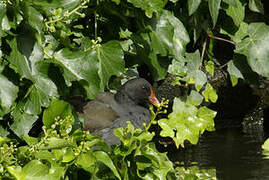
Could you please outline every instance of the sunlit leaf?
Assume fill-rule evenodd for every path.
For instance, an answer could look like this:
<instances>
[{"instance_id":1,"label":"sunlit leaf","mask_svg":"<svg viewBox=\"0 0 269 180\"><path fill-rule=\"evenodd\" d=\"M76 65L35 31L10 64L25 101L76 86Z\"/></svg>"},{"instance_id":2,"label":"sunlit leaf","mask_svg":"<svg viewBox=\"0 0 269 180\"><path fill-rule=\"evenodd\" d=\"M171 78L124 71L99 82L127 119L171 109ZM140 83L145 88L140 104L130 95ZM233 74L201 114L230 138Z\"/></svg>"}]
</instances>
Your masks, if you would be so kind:
<instances>
[{"instance_id":1,"label":"sunlit leaf","mask_svg":"<svg viewBox=\"0 0 269 180\"><path fill-rule=\"evenodd\" d=\"M244 19L245 14L245 10L244 5L239 1L241 0L234 0L234 1L236 4L236 6L234 6L230 5L226 11L227 14L232 17L233 20L236 26L239 26L240 24Z\"/></svg>"},{"instance_id":2,"label":"sunlit leaf","mask_svg":"<svg viewBox=\"0 0 269 180\"><path fill-rule=\"evenodd\" d=\"M208 73L213 76L214 74L214 68L215 70L214 62L212 61L206 61L205 64L205 68Z\"/></svg>"},{"instance_id":3,"label":"sunlit leaf","mask_svg":"<svg viewBox=\"0 0 269 180\"><path fill-rule=\"evenodd\" d=\"M43 122L46 127L50 127L55 121L55 118L64 119L69 116L70 118L74 119L73 114L72 116L72 111L71 107L67 102L60 100L54 99L53 101L52 99L50 106L44 111L42 121L43 119Z\"/></svg>"},{"instance_id":4,"label":"sunlit leaf","mask_svg":"<svg viewBox=\"0 0 269 180\"><path fill-rule=\"evenodd\" d=\"M261 0L250 0L249 3L249 9L255 12L257 12L263 14L264 14L264 9L263 4Z\"/></svg>"},{"instance_id":5,"label":"sunlit leaf","mask_svg":"<svg viewBox=\"0 0 269 180\"><path fill-rule=\"evenodd\" d=\"M2 116L8 112L9 112L12 105L17 97L18 91L18 87L16 86L11 82L4 76L0 74L0 120Z\"/></svg>"},{"instance_id":6,"label":"sunlit leaf","mask_svg":"<svg viewBox=\"0 0 269 180\"><path fill-rule=\"evenodd\" d=\"M267 151L269 151L269 139L267 139L262 146L262 150L263 149Z\"/></svg>"},{"instance_id":7,"label":"sunlit leaf","mask_svg":"<svg viewBox=\"0 0 269 180\"><path fill-rule=\"evenodd\" d=\"M210 101L215 103L217 101L218 95L217 96L216 91L208 82L204 91L202 93L204 97L206 102L209 102Z\"/></svg>"},{"instance_id":8,"label":"sunlit leaf","mask_svg":"<svg viewBox=\"0 0 269 180\"><path fill-rule=\"evenodd\" d=\"M111 159L106 152L100 151L95 151L93 152L94 156L98 159L96 160L99 161L103 163L111 169L111 170L118 179L121 179L121 177Z\"/></svg>"},{"instance_id":9,"label":"sunlit leaf","mask_svg":"<svg viewBox=\"0 0 269 180\"><path fill-rule=\"evenodd\" d=\"M201 104L203 100L203 96L199 93L196 91L192 90L190 94L187 98L187 101L186 102L191 104L196 105L196 106Z\"/></svg>"},{"instance_id":10,"label":"sunlit leaf","mask_svg":"<svg viewBox=\"0 0 269 180\"><path fill-rule=\"evenodd\" d=\"M210 131L214 129L214 119L216 112L204 107L198 109L193 105L184 102L179 99L175 97L173 107L173 112L168 115L168 119L162 119L158 121L159 126L163 129L159 134L164 137L172 137L177 147L180 145L184 148L184 141L187 140L194 145L198 142L200 133L202 133L206 130L210 130Z\"/></svg>"}]
</instances>

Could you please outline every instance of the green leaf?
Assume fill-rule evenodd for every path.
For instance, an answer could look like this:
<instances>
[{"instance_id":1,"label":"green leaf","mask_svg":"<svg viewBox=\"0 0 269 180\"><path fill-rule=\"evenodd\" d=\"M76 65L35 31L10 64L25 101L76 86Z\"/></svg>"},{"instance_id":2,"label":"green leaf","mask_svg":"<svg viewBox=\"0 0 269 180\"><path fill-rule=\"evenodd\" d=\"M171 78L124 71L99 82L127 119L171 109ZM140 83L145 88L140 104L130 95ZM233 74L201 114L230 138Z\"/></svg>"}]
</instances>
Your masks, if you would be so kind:
<instances>
[{"instance_id":1,"label":"green leaf","mask_svg":"<svg viewBox=\"0 0 269 180\"><path fill-rule=\"evenodd\" d=\"M191 16L198 8L201 2L201 0L188 0L188 8L189 16Z\"/></svg>"},{"instance_id":2,"label":"green leaf","mask_svg":"<svg viewBox=\"0 0 269 180\"><path fill-rule=\"evenodd\" d=\"M202 93L205 98L205 101L208 102L209 102L210 99L210 101L215 103L217 101L218 95L217 96L216 91L208 82L204 91Z\"/></svg>"},{"instance_id":3,"label":"green leaf","mask_svg":"<svg viewBox=\"0 0 269 180\"><path fill-rule=\"evenodd\" d=\"M189 71L190 72L194 72L198 70L199 70L201 62L199 50L197 50L193 53L186 53L186 61L188 62L187 67Z\"/></svg>"},{"instance_id":4,"label":"green leaf","mask_svg":"<svg viewBox=\"0 0 269 180\"><path fill-rule=\"evenodd\" d=\"M196 106L201 104L203 100L203 96L201 94L196 91L192 90L189 96L187 96L187 100L186 102Z\"/></svg>"},{"instance_id":5,"label":"green leaf","mask_svg":"<svg viewBox=\"0 0 269 180\"><path fill-rule=\"evenodd\" d=\"M18 87L16 86L11 82L4 76L0 74L0 120L2 116L10 111L10 109L15 100L16 100L18 92Z\"/></svg>"},{"instance_id":6,"label":"green leaf","mask_svg":"<svg viewBox=\"0 0 269 180\"><path fill-rule=\"evenodd\" d=\"M33 123L39 118L37 117L39 116L30 114L23 112L22 113L19 107L14 111L13 110L12 115L14 119L14 123L10 126L11 130L18 136L27 136L28 134L28 133L32 127Z\"/></svg>"},{"instance_id":7,"label":"green leaf","mask_svg":"<svg viewBox=\"0 0 269 180\"><path fill-rule=\"evenodd\" d=\"M93 153L97 160L98 161L102 162L103 163L108 167L109 167L114 174L118 179L121 179L121 177L117 170L117 169L113 163L113 162L107 153L103 151L94 151Z\"/></svg>"},{"instance_id":8,"label":"green leaf","mask_svg":"<svg viewBox=\"0 0 269 180\"><path fill-rule=\"evenodd\" d=\"M238 68L237 68L233 62L234 61L230 61L228 64L228 66L227 71L229 72L231 83L232 81L232 86L235 86L237 84L238 80L238 78L244 79L243 75L242 74Z\"/></svg>"},{"instance_id":9,"label":"green leaf","mask_svg":"<svg viewBox=\"0 0 269 180\"><path fill-rule=\"evenodd\" d=\"M185 52L186 48L186 45L190 42L189 37L187 32L182 22L177 18L170 12L163 9L162 13L158 19L156 26L156 30L155 31L157 36L165 46L169 53L169 54L173 55L176 59L180 58Z\"/></svg>"},{"instance_id":10,"label":"green leaf","mask_svg":"<svg viewBox=\"0 0 269 180\"><path fill-rule=\"evenodd\" d=\"M25 98L26 98L25 107L21 107L26 113L36 115L41 113L41 107L48 107L49 103L51 97L57 97L57 89L53 81L49 79L47 74L45 75L40 73L37 65L43 58L43 52L40 46L36 43L34 44L32 52L28 58L24 55L21 54L19 48L18 50L16 39L14 39L8 42L11 47L12 51L8 59L12 65L11 67L16 71L23 77L32 81L32 84L26 93ZM25 38L21 43L27 43L26 41L30 39Z\"/></svg>"},{"instance_id":11,"label":"green leaf","mask_svg":"<svg viewBox=\"0 0 269 180\"><path fill-rule=\"evenodd\" d=\"M217 21L220 7L221 0L208 0L208 4L211 17L212 17L213 27L214 27Z\"/></svg>"},{"instance_id":12,"label":"green leaf","mask_svg":"<svg viewBox=\"0 0 269 180\"><path fill-rule=\"evenodd\" d=\"M27 144L32 146L38 143L38 138L33 137L29 136L24 136L22 137L23 139Z\"/></svg>"},{"instance_id":13,"label":"green leaf","mask_svg":"<svg viewBox=\"0 0 269 180\"><path fill-rule=\"evenodd\" d=\"M260 14L264 14L263 2L262 4L261 0L249 0L249 9L255 12L262 13Z\"/></svg>"},{"instance_id":14,"label":"green leaf","mask_svg":"<svg viewBox=\"0 0 269 180\"><path fill-rule=\"evenodd\" d=\"M5 129L2 126L0 126L0 146L2 144L3 141L2 140L4 140L5 137L7 137L8 134L10 133ZM2 137L3 139L1 139ZM4 137L4 138L3 137Z\"/></svg>"},{"instance_id":15,"label":"green leaf","mask_svg":"<svg viewBox=\"0 0 269 180\"><path fill-rule=\"evenodd\" d=\"M269 151L269 137L264 143L262 146L262 150L263 149L267 151Z\"/></svg>"},{"instance_id":16,"label":"green leaf","mask_svg":"<svg viewBox=\"0 0 269 180\"><path fill-rule=\"evenodd\" d=\"M60 149L66 147L76 147L73 141L72 143L70 140L58 138L56 137L51 137L46 140L46 144L44 144L40 145L38 149L42 150L55 149Z\"/></svg>"},{"instance_id":17,"label":"green leaf","mask_svg":"<svg viewBox=\"0 0 269 180\"><path fill-rule=\"evenodd\" d=\"M236 26L239 26L240 24L244 19L245 14L245 10L244 5L239 1L241 0L234 0L234 1L236 4L236 6L230 5L226 11L227 14L231 17L232 17L233 20Z\"/></svg>"},{"instance_id":18,"label":"green leaf","mask_svg":"<svg viewBox=\"0 0 269 180\"><path fill-rule=\"evenodd\" d=\"M202 133L204 131L202 130L212 131L216 130L214 128L214 119L217 113L217 112L210 109L204 106L203 106L199 108L197 112L197 116L198 116L200 121L203 122L200 124L204 124L204 128L201 128Z\"/></svg>"},{"instance_id":19,"label":"green leaf","mask_svg":"<svg viewBox=\"0 0 269 180\"><path fill-rule=\"evenodd\" d=\"M30 66L29 62L25 56L21 54L19 50L18 51L17 43L16 39L14 39L8 42L12 50L10 55L8 59L9 61L13 66L14 70L18 72L22 77L32 80L33 78L31 72L31 64Z\"/></svg>"},{"instance_id":20,"label":"green leaf","mask_svg":"<svg viewBox=\"0 0 269 180\"><path fill-rule=\"evenodd\" d=\"M235 0L221 0L224 2L235 7L237 6L237 4Z\"/></svg>"},{"instance_id":21,"label":"green leaf","mask_svg":"<svg viewBox=\"0 0 269 180\"><path fill-rule=\"evenodd\" d=\"M50 61L59 65L63 70L63 75L68 86L71 86L71 81L80 80L84 80L88 83L88 87L86 87L87 92L89 98L94 98L97 93L104 90L108 83L109 78L113 75L118 75L124 71L124 66L123 53L120 45L118 41L110 41L102 45L99 45L94 49L89 50L85 52L79 51L73 52L66 48L61 50L57 52L55 57L57 61Z\"/></svg>"},{"instance_id":22,"label":"green leaf","mask_svg":"<svg viewBox=\"0 0 269 180\"><path fill-rule=\"evenodd\" d=\"M238 43L237 42L235 52L245 55L247 58L248 63L252 69L254 71L263 76L268 77L269 77L269 67L268 69L269 63L268 59L269 55L269 26L263 23L251 23L248 27L248 36Z\"/></svg>"},{"instance_id":23,"label":"green leaf","mask_svg":"<svg viewBox=\"0 0 269 180\"><path fill-rule=\"evenodd\" d=\"M94 169L94 165L95 165L97 160L96 159L91 151L89 151L85 153L81 153L78 157L76 161L76 164L80 166L85 170L91 173L93 173Z\"/></svg>"},{"instance_id":24,"label":"green leaf","mask_svg":"<svg viewBox=\"0 0 269 180\"><path fill-rule=\"evenodd\" d=\"M161 10L162 10L166 3L166 1L154 0L128 0L128 2L132 3L135 7L140 8L144 10L146 15L150 18L152 17L152 13L155 12L157 13L158 12Z\"/></svg>"},{"instance_id":25,"label":"green leaf","mask_svg":"<svg viewBox=\"0 0 269 180\"><path fill-rule=\"evenodd\" d=\"M26 176L26 180L28 178L32 179L33 178L38 178L36 177L42 178L43 175L43 177L49 172L49 168L45 165L40 162L41 161L36 160L32 160L23 167L23 172Z\"/></svg>"},{"instance_id":26,"label":"green leaf","mask_svg":"<svg viewBox=\"0 0 269 180\"><path fill-rule=\"evenodd\" d=\"M39 11L38 11L34 8L30 6L29 7L27 10L28 15L28 19L29 25L33 28L38 32L39 36L43 35L43 28L45 27L43 19L43 17ZM39 41L40 42L41 44L41 41ZM40 36L39 39L40 40Z\"/></svg>"},{"instance_id":27,"label":"green leaf","mask_svg":"<svg viewBox=\"0 0 269 180\"><path fill-rule=\"evenodd\" d=\"M65 171L63 167L57 166L53 166L49 168L48 166L44 164L40 161L36 160L33 160L28 163L22 168L19 166L11 166L7 168L10 174L11 174L18 179L23 180L35 179L42 180L47 180L47 179L51 180L55 180L59 179L64 176Z\"/></svg>"},{"instance_id":28,"label":"green leaf","mask_svg":"<svg viewBox=\"0 0 269 180\"><path fill-rule=\"evenodd\" d=\"M56 118L64 119L68 117L68 116L71 117L74 121L74 118L72 112L71 106L67 102L60 100L54 99L53 101L52 99L50 106L45 110L43 114L43 118L42 120L45 126L49 128L52 124L54 124Z\"/></svg>"},{"instance_id":29,"label":"green leaf","mask_svg":"<svg viewBox=\"0 0 269 180\"><path fill-rule=\"evenodd\" d=\"M188 103L185 103L178 98L174 98L173 111L168 115L168 119L162 119L158 121L159 126L163 129L159 134L164 137L170 137L174 140L177 147L180 145L184 148L184 141L186 140L195 145L198 141L200 133L202 133L206 130L210 130L210 131L214 129L214 118L216 114L215 112L205 107L197 109L195 106Z\"/></svg>"},{"instance_id":30,"label":"green leaf","mask_svg":"<svg viewBox=\"0 0 269 180\"><path fill-rule=\"evenodd\" d=\"M174 59L173 58L172 63L173 64L169 65L168 70L168 72L174 75L180 76L184 76L186 75L188 71L187 72L187 67L185 65L185 61L183 57L179 60Z\"/></svg>"},{"instance_id":31,"label":"green leaf","mask_svg":"<svg viewBox=\"0 0 269 180\"><path fill-rule=\"evenodd\" d=\"M0 36L1 34L2 29L3 31L7 31L10 30L10 27L7 16L6 15L6 11L7 9L5 4L0 3Z\"/></svg>"},{"instance_id":32,"label":"green leaf","mask_svg":"<svg viewBox=\"0 0 269 180\"><path fill-rule=\"evenodd\" d=\"M205 68L208 73L213 76L214 75L214 71L215 65L214 67L214 62L209 60L210 61L206 61L205 64Z\"/></svg>"},{"instance_id":33,"label":"green leaf","mask_svg":"<svg viewBox=\"0 0 269 180\"><path fill-rule=\"evenodd\" d=\"M227 32L223 29L221 29L221 33L226 34L236 43L242 42L241 41L241 39L248 35L248 24L244 22L241 22L239 28L235 33L236 34L231 34Z\"/></svg>"},{"instance_id":34,"label":"green leaf","mask_svg":"<svg viewBox=\"0 0 269 180\"><path fill-rule=\"evenodd\" d=\"M188 74L187 77L188 80L186 81L190 84L195 84L196 90L199 91L207 81L207 79L206 75L203 71L199 70L195 71L193 71Z\"/></svg>"}]
</instances>

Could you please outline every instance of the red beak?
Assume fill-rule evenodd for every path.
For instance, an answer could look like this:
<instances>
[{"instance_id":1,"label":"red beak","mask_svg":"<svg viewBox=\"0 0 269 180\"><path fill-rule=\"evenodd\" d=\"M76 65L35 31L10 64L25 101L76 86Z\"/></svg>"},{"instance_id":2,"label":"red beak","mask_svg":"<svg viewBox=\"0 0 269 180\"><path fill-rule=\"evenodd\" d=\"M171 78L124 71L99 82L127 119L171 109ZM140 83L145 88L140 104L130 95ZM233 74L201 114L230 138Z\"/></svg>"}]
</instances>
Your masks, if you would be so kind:
<instances>
[{"instance_id":1,"label":"red beak","mask_svg":"<svg viewBox=\"0 0 269 180\"><path fill-rule=\"evenodd\" d=\"M153 87L150 87L151 95L150 93L149 101L150 103L157 107L160 107L160 103L158 99L156 97L152 88Z\"/></svg>"}]
</instances>

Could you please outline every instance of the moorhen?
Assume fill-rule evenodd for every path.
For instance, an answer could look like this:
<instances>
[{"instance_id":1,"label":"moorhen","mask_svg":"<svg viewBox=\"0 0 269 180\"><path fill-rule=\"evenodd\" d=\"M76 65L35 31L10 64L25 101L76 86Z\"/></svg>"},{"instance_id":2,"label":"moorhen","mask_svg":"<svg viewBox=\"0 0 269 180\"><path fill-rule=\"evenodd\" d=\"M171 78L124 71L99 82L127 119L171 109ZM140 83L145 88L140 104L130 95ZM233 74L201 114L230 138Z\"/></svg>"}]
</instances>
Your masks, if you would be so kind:
<instances>
[{"instance_id":1,"label":"moorhen","mask_svg":"<svg viewBox=\"0 0 269 180\"><path fill-rule=\"evenodd\" d=\"M115 95L107 92L98 94L95 100L88 102L83 109L83 114L85 118L84 123L84 129L89 130L92 134L96 135L101 136L108 145L119 144L120 140L113 134L113 129L120 127L126 127L126 121L131 121L135 128L143 128L143 123L149 123L150 119L150 113L148 109L148 104L150 103L158 107L160 104L158 100L155 96L152 87L149 82L142 78L134 79L128 81L119 89Z\"/></svg>"}]
</instances>

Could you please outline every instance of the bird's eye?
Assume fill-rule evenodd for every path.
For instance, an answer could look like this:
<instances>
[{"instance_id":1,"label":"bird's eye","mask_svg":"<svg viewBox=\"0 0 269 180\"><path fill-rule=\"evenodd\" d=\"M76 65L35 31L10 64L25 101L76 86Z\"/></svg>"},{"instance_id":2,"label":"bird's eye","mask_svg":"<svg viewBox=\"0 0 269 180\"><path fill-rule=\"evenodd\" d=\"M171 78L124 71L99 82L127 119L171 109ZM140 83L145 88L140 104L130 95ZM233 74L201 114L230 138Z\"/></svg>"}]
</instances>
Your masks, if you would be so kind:
<instances>
[{"instance_id":1,"label":"bird's eye","mask_svg":"<svg viewBox=\"0 0 269 180\"><path fill-rule=\"evenodd\" d=\"M142 89L145 90L147 88L144 86L142 86Z\"/></svg>"}]
</instances>

